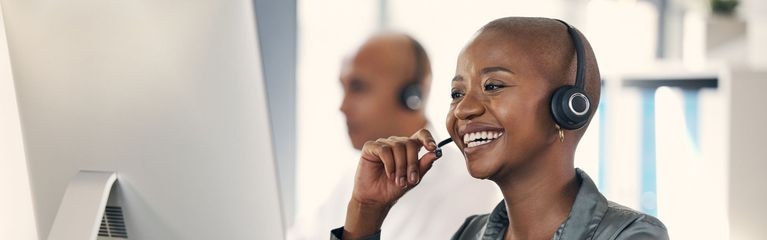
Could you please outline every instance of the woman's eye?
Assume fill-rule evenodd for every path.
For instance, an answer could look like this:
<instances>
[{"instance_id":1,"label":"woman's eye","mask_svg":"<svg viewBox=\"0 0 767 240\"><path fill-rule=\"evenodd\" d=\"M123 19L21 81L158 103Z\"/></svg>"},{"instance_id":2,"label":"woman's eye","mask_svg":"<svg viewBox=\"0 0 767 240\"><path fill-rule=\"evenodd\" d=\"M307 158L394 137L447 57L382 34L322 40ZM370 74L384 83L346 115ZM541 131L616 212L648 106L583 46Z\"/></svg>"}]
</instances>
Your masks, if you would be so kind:
<instances>
[{"instance_id":1,"label":"woman's eye","mask_svg":"<svg viewBox=\"0 0 767 240\"><path fill-rule=\"evenodd\" d=\"M459 91L455 90L454 90L452 91L451 92L451 99L455 100L462 97L463 95L463 93Z\"/></svg>"},{"instance_id":2,"label":"woman's eye","mask_svg":"<svg viewBox=\"0 0 767 240\"><path fill-rule=\"evenodd\" d=\"M485 85L484 88L485 91L491 91L499 89L504 87L504 85L491 83L489 83Z\"/></svg>"}]
</instances>

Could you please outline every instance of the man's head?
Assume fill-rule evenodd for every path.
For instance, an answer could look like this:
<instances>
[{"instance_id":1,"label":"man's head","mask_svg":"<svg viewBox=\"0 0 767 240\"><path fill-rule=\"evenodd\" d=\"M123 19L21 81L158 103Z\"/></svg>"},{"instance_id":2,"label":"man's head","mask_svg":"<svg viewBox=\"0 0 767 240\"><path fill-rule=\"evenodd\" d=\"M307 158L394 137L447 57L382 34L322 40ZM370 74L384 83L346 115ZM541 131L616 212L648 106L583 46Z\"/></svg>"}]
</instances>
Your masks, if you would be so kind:
<instances>
[{"instance_id":1,"label":"man's head","mask_svg":"<svg viewBox=\"0 0 767 240\"><path fill-rule=\"evenodd\" d=\"M452 139L461 140L457 145L466 154L469 171L476 178L490 178L509 175L512 170L550 163L554 161L571 161L576 147L588 124L579 129L565 132L564 142L560 142L558 132L550 111L550 101L553 91L561 86L575 84L576 58L573 42L568 34L566 25L553 19L512 17L495 20L485 25L461 52L458 60L455 77L452 83L452 93L453 101L447 117L447 127ZM600 80L598 68L593 52L587 40L578 33L584 45L585 61L585 93L589 95L592 112L596 109L600 95ZM476 138L477 134L489 136Z\"/></svg>"},{"instance_id":2,"label":"man's head","mask_svg":"<svg viewBox=\"0 0 767 240\"><path fill-rule=\"evenodd\" d=\"M379 33L366 40L349 58L344 61L340 77L344 92L344 97L340 109L346 117L348 133L354 147L359 150L366 141L391 136L409 136L426 124L426 120L423 106L430 90L431 74L430 62L423 47L410 36L398 33ZM413 90L420 91L420 107L415 98L410 97L410 109L408 105L408 98L402 99L403 94L412 96Z\"/></svg>"}]
</instances>

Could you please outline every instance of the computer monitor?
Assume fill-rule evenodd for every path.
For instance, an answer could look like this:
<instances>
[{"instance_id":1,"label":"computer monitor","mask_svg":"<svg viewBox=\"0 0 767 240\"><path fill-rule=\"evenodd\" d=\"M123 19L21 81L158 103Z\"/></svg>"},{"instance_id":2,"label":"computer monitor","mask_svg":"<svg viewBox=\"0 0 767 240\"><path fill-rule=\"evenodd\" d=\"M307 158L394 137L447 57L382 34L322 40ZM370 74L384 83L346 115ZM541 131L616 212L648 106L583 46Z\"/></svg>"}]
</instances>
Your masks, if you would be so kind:
<instances>
[{"instance_id":1,"label":"computer monitor","mask_svg":"<svg viewBox=\"0 0 767 240\"><path fill-rule=\"evenodd\" d=\"M143 0L121 1L86 0L62 1L25 0L2 0L12 69L16 88L39 237L47 239L71 180L83 170L113 172L117 177L108 202L121 204L128 239L282 239L284 233L278 194L253 3L249 1L191 1Z\"/></svg>"}]
</instances>

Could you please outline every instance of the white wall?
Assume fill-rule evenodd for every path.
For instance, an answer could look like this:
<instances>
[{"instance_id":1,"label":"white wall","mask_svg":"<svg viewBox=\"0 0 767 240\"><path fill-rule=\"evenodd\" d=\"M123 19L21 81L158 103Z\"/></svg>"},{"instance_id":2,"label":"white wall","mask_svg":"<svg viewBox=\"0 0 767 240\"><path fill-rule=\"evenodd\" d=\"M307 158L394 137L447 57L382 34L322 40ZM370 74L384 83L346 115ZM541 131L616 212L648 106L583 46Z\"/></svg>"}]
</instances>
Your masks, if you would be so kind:
<instances>
[{"instance_id":1,"label":"white wall","mask_svg":"<svg viewBox=\"0 0 767 240\"><path fill-rule=\"evenodd\" d=\"M37 235L28 175L27 164L25 157L19 116L13 79L12 75L3 19L0 12L0 20L3 24L0 28L0 239L37 239Z\"/></svg>"},{"instance_id":2,"label":"white wall","mask_svg":"<svg viewBox=\"0 0 767 240\"><path fill-rule=\"evenodd\" d=\"M767 149L766 145L767 129L764 125L767 120L767 111L764 105L763 93L767 86L767 71L734 70L731 75L730 88L730 141L728 157L730 161L729 198L729 215L731 230L730 235L731 239L763 239L767 234L767 230L764 226L764 216L767 216L767 189L764 185L767 181Z\"/></svg>"},{"instance_id":3,"label":"white wall","mask_svg":"<svg viewBox=\"0 0 767 240\"><path fill-rule=\"evenodd\" d=\"M748 59L751 67L763 70L767 69L767 27L764 26L767 24L767 15L764 14L767 9L767 1L759 0L742 0L743 3L741 7L747 19L748 44L749 54Z\"/></svg>"},{"instance_id":4,"label":"white wall","mask_svg":"<svg viewBox=\"0 0 767 240\"><path fill-rule=\"evenodd\" d=\"M300 1L298 5L299 26L297 76L297 126L296 201L298 218L312 218L324 200L328 198L335 184L342 178L341 173L353 171L348 169L355 167L359 156L357 151L353 149L346 133L345 120L339 109L342 93L339 75L342 58L363 41L368 34L375 30L377 16L374 1L338 0Z\"/></svg>"}]
</instances>

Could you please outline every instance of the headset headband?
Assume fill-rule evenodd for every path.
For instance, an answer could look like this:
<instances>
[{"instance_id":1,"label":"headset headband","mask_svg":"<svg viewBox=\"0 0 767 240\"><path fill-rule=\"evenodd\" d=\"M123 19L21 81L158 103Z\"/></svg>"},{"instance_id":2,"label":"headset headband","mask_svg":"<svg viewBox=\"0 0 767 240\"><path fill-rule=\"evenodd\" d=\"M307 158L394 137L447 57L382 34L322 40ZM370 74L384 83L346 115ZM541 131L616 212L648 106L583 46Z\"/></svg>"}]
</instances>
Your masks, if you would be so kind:
<instances>
[{"instance_id":1,"label":"headset headband","mask_svg":"<svg viewBox=\"0 0 767 240\"><path fill-rule=\"evenodd\" d=\"M576 74L576 78L575 87L582 90L584 89L584 75L585 69L584 52L583 45L578 33L572 26L565 22L561 20L557 19L557 20L565 25L574 45L575 50L576 54L577 65Z\"/></svg>"}]
</instances>

